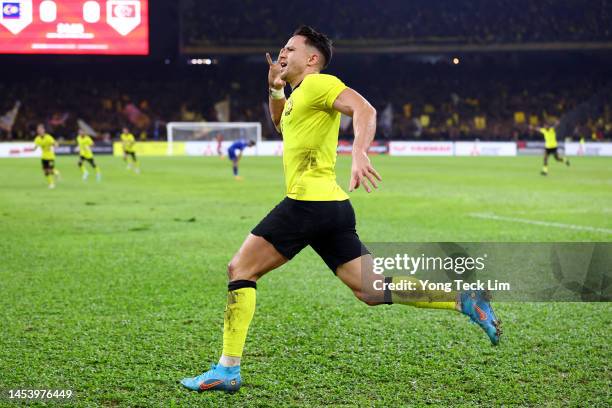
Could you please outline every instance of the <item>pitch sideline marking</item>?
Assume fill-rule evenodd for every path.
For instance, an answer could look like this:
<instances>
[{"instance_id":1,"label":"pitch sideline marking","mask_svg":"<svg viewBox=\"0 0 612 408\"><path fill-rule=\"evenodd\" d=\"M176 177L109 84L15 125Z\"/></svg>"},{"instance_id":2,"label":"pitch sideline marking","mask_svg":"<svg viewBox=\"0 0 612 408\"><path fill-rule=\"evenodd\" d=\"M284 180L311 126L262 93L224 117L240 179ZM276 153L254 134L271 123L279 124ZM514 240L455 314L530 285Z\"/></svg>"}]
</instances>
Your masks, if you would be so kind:
<instances>
[{"instance_id":1,"label":"pitch sideline marking","mask_svg":"<svg viewBox=\"0 0 612 408\"><path fill-rule=\"evenodd\" d=\"M562 228L576 230L580 230L604 233L607 234L612 234L612 229L594 227L560 223L532 220L520 218L513 217L499 216L494 214L484 213L470 213L469 216L477 218L522 223L534 225L540 225L545 226Z\"/></svg>"}]
</instances>

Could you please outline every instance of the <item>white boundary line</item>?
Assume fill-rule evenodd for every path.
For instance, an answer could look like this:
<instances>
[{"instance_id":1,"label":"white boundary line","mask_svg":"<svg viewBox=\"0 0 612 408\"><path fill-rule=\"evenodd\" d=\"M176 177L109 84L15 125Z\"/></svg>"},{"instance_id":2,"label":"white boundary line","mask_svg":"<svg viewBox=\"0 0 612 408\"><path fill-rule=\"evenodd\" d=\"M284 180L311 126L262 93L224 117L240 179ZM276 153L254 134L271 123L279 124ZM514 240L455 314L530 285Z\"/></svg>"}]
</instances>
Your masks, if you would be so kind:
<instances>
[{"instance_id":1,"label":"white boundary line","mask_svg":"<svg viewBox=\"0 0 612 408\"><path fill-rule=\"evenodd\" d=\"M600 228L594 227L560 223L532 220L512 217L500 216L494 214L484 213L470 213L469 216L477 218L512 222L544 226L587 231L598 232L606 234L612 234L612 229Z\"/></svg>"}]
</instances>

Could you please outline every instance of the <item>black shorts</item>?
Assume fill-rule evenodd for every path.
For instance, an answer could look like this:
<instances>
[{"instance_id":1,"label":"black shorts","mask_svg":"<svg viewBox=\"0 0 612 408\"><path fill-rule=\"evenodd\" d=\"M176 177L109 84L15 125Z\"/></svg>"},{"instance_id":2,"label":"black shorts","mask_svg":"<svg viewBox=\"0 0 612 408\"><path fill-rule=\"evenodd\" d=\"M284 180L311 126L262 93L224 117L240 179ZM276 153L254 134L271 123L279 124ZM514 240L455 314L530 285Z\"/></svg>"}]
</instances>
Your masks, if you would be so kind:
<instances>
[{"instance_id":1,"label":"black shorts","mask_svg":"<svg viewBox=\"0 0 612 408\"><path fill-rule=\"evenodd\" d=\"M134 161L136 160L136 156L135 152L126 152L128 151L124 152L124 154L127 158L128 155L131 156Z\"/></svg>"},{"instance_id":2,"label":"black shorts","mask_svg":"<svg viewBox=\"0 0 612 408\"><path fill-rule=\"evenodd\" d=\"M93 158L85 158L84 156L80 156L79 163L80 166L84 160L85 161L89 162L91 166L95 168L96 167L95 162Z\"/></svg>"},{"instance_id":3,"label":"black shorts","mask_svg":"<svg viewBox=\"0 0 612 408\"><path fill-rule=\"evenodd\" d=\"M556 147L554 148L545 148L546 153L549 154L557 154L557 150L558 148Z\"/></svg>"},{"instance_id":4,"label":"black shorts","mask_svg":"<svg viewBox=\"0 0 612 408\"><path fill-rule=\"evenodd\" d=\"M41 161L43 170L52 170L54 167L54 160L52 160L42 159Z\"/></svg>"},{"instance_id":5,"label":"black shorts","mask_svg":"<svg viewBox=\"0 0 612 408\"><path fill-rule=\"evenodd\" d=\"M286 197L252 230L252 234L262 237L272 244L284 257L291 259L305 247L310 245L334 273L339 266L361 256L370 253L357 236L355 225L355 214L349 200L339 201L298 201Z\"/></svg>"}]
</instances>

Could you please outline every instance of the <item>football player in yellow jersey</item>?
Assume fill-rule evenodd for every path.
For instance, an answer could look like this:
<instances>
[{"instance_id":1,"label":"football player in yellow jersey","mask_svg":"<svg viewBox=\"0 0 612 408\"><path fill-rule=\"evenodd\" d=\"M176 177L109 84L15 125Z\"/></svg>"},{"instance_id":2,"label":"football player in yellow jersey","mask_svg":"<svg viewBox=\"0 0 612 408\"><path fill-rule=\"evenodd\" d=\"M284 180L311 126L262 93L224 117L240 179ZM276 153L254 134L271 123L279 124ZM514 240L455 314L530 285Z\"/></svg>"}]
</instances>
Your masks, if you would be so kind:
<instances>
[{"instance_id":1,"label":"football player in yellow jersey","mask_svg":"<svg viewBox=\"0 0 612 408\"><path fill-rule=\"evenodd\" d=\"M87 161L96 172L96 178L99 183L102 176L100 167L95 163L93 153L91 149L94 145L94 141L84 130L80 129L76 138L77 145L77 149L79 153L79 158L78 165L81 171L83 181L87 180L89 174L86 168L85 169L84 161Z\"/></svg>"},{"instance_id":2,"label":"football player in yellow jersey","mask_svg":"<svg viewBox=\"0 0 612 408\"><path fill-rule=\"evenodd\" d=\"M51 189L55 188L56 179L59 180L60 176L60 172L55 167L55 155L54 148L58 146L57 142L55 140L50 134L46 133L45 126L42 124L38 124L36 131L37 135L34 141L35 145L35 149L40 147L42 152L41 156L42 168L48 183L48 188Z\"/></svg>"},{"instance_id":3,"label":"football player in yellow jersey","mask_svg":"<svg viewBox=\"0 0 612 408\"><path fill-rule=\"evenodd\" d=\"M498 344L500 332L499 323L483 293L472 291L442 295L428 291L421 301L406 301L406 293L392 289L392 284L381 290L379 284L393 279L373 273L373 258L356 233L355 215L347 194L336 182L335 163L341 112L352 117L355 137L353 145L352 164L349 192L362 186L368 192L376 188L381 178L370 162L367 153L376 131L376 111L367 100L336 77L319 73L329 64L332 55L331 40L306 25L298 29L281 50L276 63L267 55L269 67L269 105L271 118L282 134L284 143L283 160L286 182L286 197L253 229L228 265L229 284L224 323L223 350L218 364L196 377L184 378L181 382L184 387L196 391L219 390L235 392L241 385L240 363L249 325L254 314L256 301L256 281L267 273L286 263L308 245L315 250L335 275L352 290L356 297L369 305L397 303L463 312L484 329L493 343ZM288 82L293 90L287 100L283 89Z\"/></svg>"},{"instance_id":4,"label":"football player in yellow jersey","mask_svg":"<svg viewBox=\"0 0 612 408\"><path fill-rule=\"evenodd\" d=\"M136 157L135 148L135 138L133 134L129 130L127 127L123 127L122 132L120 136L121 141L124 152L124 160L127 164L127 168L128 170L132 169L132 165L136 173L140 173L139 163Z\"/></svg>"},{"instance_id":5,"label":"football player in yellow jersey","mask_svg":"<svg viewBox=\"0 0 612 408\"><path fill-rule=\"evenodd\" d=\"M559 123L558 120L551 119L548 121L549 127L538 127L530 126L531 130L536 130L543 135L545 142L545 148L543 162L543 166L541 172L542 175L548 175L548 156L553 155L557 162L564 162L568 167L570 164L569 159L563 158L559 155L558 148L556 129Z\"/></svg>"}]
</instances>

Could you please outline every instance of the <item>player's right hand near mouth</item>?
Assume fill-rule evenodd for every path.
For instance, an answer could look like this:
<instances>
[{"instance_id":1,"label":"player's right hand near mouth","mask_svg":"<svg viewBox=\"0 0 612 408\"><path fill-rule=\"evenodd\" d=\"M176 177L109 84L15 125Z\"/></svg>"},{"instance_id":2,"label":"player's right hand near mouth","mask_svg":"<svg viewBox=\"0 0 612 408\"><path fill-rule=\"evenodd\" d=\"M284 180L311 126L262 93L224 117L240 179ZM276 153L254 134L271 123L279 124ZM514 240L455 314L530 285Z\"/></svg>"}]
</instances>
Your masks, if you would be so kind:
<instances>
[{"instance_id":1,"label":"player's right hand near mouth","mask_svg":"<svg viewBox=\"0 0 612 408\"><path fill-rule=\"evenodd\" d=\"M280 63L278 61L272 61L270 54L266 52L266 58L269 65L269 70L268 77L269 87L278 90L284 88L287 83L280 78L282 68Z\"/></svg>"}]
</instances>

